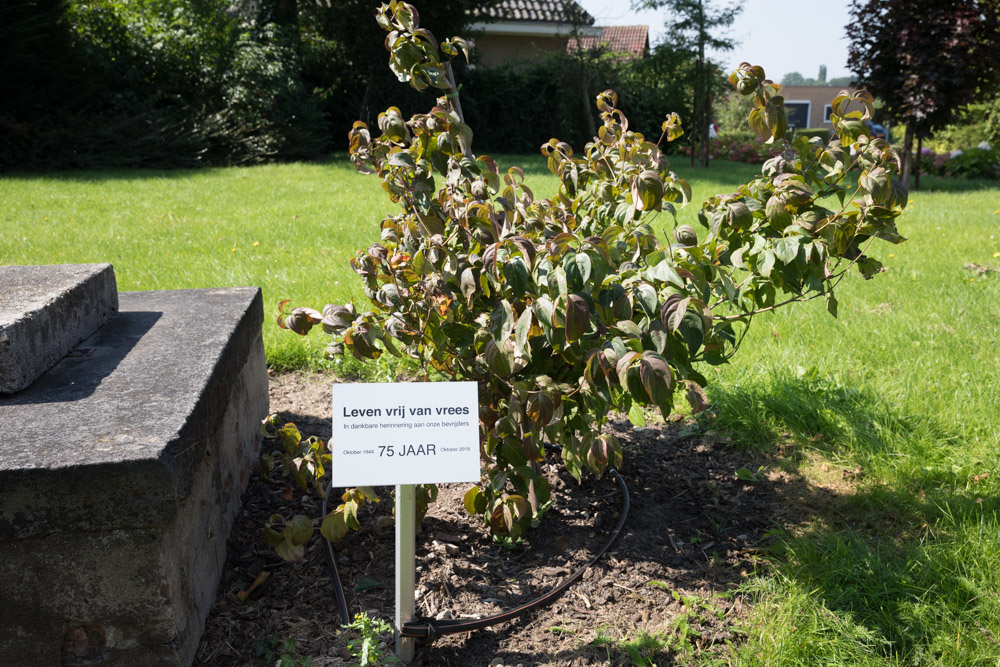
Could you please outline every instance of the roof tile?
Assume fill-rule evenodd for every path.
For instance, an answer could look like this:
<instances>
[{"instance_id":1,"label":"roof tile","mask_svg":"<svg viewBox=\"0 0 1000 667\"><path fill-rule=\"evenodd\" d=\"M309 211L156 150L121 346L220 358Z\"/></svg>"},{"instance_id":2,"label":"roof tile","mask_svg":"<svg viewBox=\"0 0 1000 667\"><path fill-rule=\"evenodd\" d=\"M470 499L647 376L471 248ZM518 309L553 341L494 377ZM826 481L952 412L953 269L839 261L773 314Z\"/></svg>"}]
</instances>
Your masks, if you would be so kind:
<instances>
[{"instance_id":1,"label":"roof tile","mask_svg":"<svg viewBox=\"0 0 1000 667\"><path fill-rule=\"evenodd\" d=\"M571 38L567 46L568 52L573 52L579 49L592 49L603 45L611 52L628 54L632 57L643 57L649 48L648 31L648 25L633 25L631 26L607 26L603 28L604 32L601 37L580 37L579 39Z\"/></svg>"},{"instance_id":2,"label":"roof tile","mask_svg":"<svg viewBox=\"0 0 1000 667\"><path fill-rule=\"evenodd\" d=\"M573 23L576 16L583 25L594 25L595 19L574 1L566 2L562 0L502 0L497 6L488 8L482 11L487 17L498 20L509 20L534 21L560 23Z\"/></svg>"}]
</instances>

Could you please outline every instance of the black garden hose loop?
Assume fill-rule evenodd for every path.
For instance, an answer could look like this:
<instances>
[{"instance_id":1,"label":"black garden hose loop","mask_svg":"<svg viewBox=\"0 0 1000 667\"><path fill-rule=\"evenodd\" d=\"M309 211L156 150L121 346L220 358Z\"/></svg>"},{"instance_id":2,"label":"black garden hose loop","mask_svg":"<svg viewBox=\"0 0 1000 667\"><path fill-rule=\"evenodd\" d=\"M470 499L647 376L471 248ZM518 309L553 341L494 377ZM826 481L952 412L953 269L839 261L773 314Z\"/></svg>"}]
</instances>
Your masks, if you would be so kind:
<instances>
[{"instance_id":1,"label":"black garden hose loop","mask_svg":"<svg viewBox=\"0 0 1000 667\"><path fill-rule=\"evenodd\" d=\"M422 617L405 623L399 631L402 636L424 639L423 644L429 644L443 635L474 631L513 620L529 612L548 605L555 601L608 551L621 535L630 507L630 496L625 480L615 468L607 468L620 487L623 498L623 505L620 518L609 539L595 555L582 567L549 592L522 605L499 614L483 618L475 619L436 620ZM327 539L323 538L323 547L333 580L340 614L344 625L350 622L342 583L337 570L332 545ZM323 502L323 516L327 513L328 502L333 490L330 486Z\"/></svg>"}]
</instances>

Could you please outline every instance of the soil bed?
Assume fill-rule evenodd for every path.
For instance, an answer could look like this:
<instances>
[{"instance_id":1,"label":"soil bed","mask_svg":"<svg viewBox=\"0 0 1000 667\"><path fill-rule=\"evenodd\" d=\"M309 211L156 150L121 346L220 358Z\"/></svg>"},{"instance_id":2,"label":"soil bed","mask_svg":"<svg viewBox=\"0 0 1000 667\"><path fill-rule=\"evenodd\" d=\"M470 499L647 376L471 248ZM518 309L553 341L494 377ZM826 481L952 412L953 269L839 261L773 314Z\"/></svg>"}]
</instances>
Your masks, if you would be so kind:
<instances>
[{"instance_id":1,"label":"soil bed","mask_svg":"<svg viewBox=\"0 0 1000 667\"><path fill-rule=\"evenodd\" d=\"M734 590L754 570L755 546L788 510L772 477L749 483L736 479L737 469L757 470L765 462L683 422L637 429L620 419L611 425L625 449L623 473L633 504L621 538L603 559L551 606L488 630L447 636L418 650L416 665L563 665L632 664L620 643L644 632L662 637L646 651L655 663L686 662L708 654L723 656L741 639L740 626L749 602ZM603 544L618 521L623 499L613 478L585 478L580 486L556 465L544 465L556 499L541 525L509 551L490 541L487 530L465 512L461 498L469 485L443 485L417 536L417 612L427 617L479 617L510 609L545 593L585 563ZM309 658L313 667L354 664L345 645L351 634L341 629L329 573L316 534L302 563L283 563L262 540L261 528L271 514L320 516L320 503L278 477L270 481L255 473L245 494L243 509L229 541L226 569L194 664L212 666L273 665L279 656ZM351 614L363 611L390 621L393 617L394 541L390 488L378 488L382 502L365 506L362 528L334 547ZM329 436L331 377L286 374L271 377L270 408L308 435ZM241 602L240 597L257 580L260 584Z\"/></svg>"}]
</instances>

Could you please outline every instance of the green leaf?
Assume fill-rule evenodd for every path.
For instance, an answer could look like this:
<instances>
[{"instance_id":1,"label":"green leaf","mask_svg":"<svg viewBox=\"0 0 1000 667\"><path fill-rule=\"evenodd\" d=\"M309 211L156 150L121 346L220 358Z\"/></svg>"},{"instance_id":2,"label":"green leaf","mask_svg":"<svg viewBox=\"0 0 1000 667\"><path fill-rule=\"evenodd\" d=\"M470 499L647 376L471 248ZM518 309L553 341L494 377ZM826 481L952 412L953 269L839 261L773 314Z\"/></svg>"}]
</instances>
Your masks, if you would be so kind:
<instances>
[{"instance_id":1,"label":"green leaf","mask_svg":"<svg viewBox=\"0 0 1000 667\"><path fill-rule=\"evenodd\" d=\"M636 426L642 427L646 427L646 421L643 409L638 403L639 402L632 401L627 413L628 418L631 423Z\"/></svg>"},{"instance_id":2,"label":"green leaf","mask_svg":"<svg viewBox=\"0 0 1000 667\"><path fill-rule=\"evenodd\" d=\"M463 499L466 510L472 515L481 515L486 512L487 504L487 498L481 491L478 485L470 488L464 495Z\"/></svg>"},{"instance_id":3,"label":"green leaf","mask_svg":"<svg viewBox=\"0 0 1000 667\"><path fill-rule=\"evenodd\" d=\"M652 170L645 170L639 174L633 183L633 188L632 193L636 206L639 210L648 211L659 209L662 201L664 190L662 181L658 173Z\"/></svg>"},{"instance_id":4,"label":"green leaf","mask_svg":"<svg viewBox=\"0 0 1000 667\"><path fill-rule=\"evenodd\" d=\"M412 155L406 151L398 151L390 154L388 162L390 166L406 167L413 168L415 167L415 162Z\"/></svg>"},{"instance_id":5,"label":"green leaf","mask_svg":"<svg viewBox=\"0 0 1000 667\"><path fill-rule=\"evenodd\" d=\"M697 313L688 311L682 321L679 330L692 354L696 353L703 343L705 334L705 323L702 317Z\"/></svg>"},{"instance_id":6,"label":"green leaf","mask_svg":"<svg viewBox=\"0 0 1000 667\"><path fill-rule=\"evenodd\" d=\"M662 327L658 321L654 321L655 327L651 327L649 334L650 339L657 353L662 354L665 352L669 339L667 332Z\"/></svg>"},{"instance_id":7,"label":"green leaf","mask_svg":"<svg viewBox=\"0 0 1000 667\"><path fill-rule=\"evenodd\" d=\"M497 345L492 339L487 342L484 352L484 356L486 364L490 371L500 377L507 377L512 372L512 361L507 356Z\"/></svg>"},{"instance_id":8,"label":"green leaf","mask_svg":"<svg viewBox=\"0 0 1000 667\"><path fill-rule=\"evenodd\" d=\"M332 542L339 542L347 533L349 529L346 520L346 516L342 507L328 514L323 520L320 527L321 534L328 540Z\"/></svg>"},{"instance_id":9,"label":"green leaf","mask_svg":"<svg viewBox=\"0 0 1000 667\"><path fill-rule=\"evenodd\" d=\"M677 304L671 312L667 320L666 327L668 331L673 332L677 331L686 316L691 301L691 297L683 297Z\"/></svg>"},{"instance_id":10,"label":"green leaf","mask_svg":"<svg viewBox=\"0 0 1000 667\"><path fill-rule=\"evenodd\" d=\"M663 282L668 282L679 288L684 288L684 282L674 267L672 261L668 259L663 260L645 270L644 276L648 279Z\"/></svg>"},{"instance_id":11,"label":"green leaf","mask_svg":"<svg viewBox=\"0 0 1000 667\"><path fill-rule=\"evenodd\" d=\"M529 274L524 262L521 257L513 257L503 264L502 272L517 298L523 298L525 294L529 281Z\"/></svg>"},{"instance_id":12,"label":"green leaf","mask_svg":"<svg viewBox=\"0 0 1000 667\"><path fill-rule=\"evenodd\" d=\"M838 318L838 302L836 298L832 292L830 292L827 297L827 310L834 318Z\"/></svg>"},{"instance_id":13,"label":"green leaf","mask_svg":"<svg viewBox=\"0 0 1000 667\"><path fill-rule=\"evenodd\" d=\"M743 270L748 270L743 255L749 249L745 244L732 253L730 257L730 261L733 267Z\"/></svg>"},{"instance_id":14,"label":"green leaf","mask_svg":"<svg viewBox=\"0 0 1000 667\"><path fill-rule=\"evenodd\" d=\"M642 331L636 323L631 320L622 320L615 323L614 327L631 338L641 338L642 334Z\"/></svg>"},{"instance_id":15,"label":"green leaf","mask_svg":"<svg viewBox=\"0 0 1000 667\"><path fill-rule=\"evenodd\" d=\"M800 238L793 236L779 239L774 244L774 255L786 265L793 263L798 255L800 244Z\"/></svg>"},{"instance_id":16,"label":"green leaf","mask_svg":"<svg viewBox=\"0 0 1000 667\"><path fill-rule=\"evenodd\" d=\"M569 288L566 271L562 266L556 266L548 275L548 282L550 290L555 290L556 294L561 295L565 295L569 293Z\"/></svg>"},{"instance_id":17,"label":"green leaf","mask_svg":"<svg viewBox=\"0 0 1000 667\"><path fill-rule=\"evenodd\" d=\"M529 352L528 340L533 318L531 308L526 308L519 317L515 329L515 341L517 350L524 354Z\"/></svg>"},{"instance_id":18,"label":"green leaf","mask_svg":"<svg viewBox=\"0 0 1000 667\"><path fill-rule=\"evenodd\" d=\"M554 306L551 300L548 296L541 296L532 303L532 308L538 320L539 324L548 337L550 338L555 328L553 322L553 314Z\"/></svg>"},{"instance_id":19,"label":"green leaf","mask_svg":"<svg viewBox=\"0 0 1000 667\"><path fill-rule=\"evenodd\" d=\"M382 582L370 576L364 576L358 580L354 587L354 592L361 592L372 589L379 588L383 586Z\"/></svg>"},{"instance_id":20,"label":"green leaf","mask_svg":"<svg viewBox=\"0 0 1000 667\"><path fill-rule=\"evenodd\" d=\"M732 229L741 230L749 226L753 221L753 217L751 212L746 203L739 201L727 203L726 210L726 222Z\"/></svg>"},{"instance_id":21,"label":"green leaf","mask_svg":"<svg viewBox=\"0 0 1000 667\"><path fill-rule=\"evenodd\" d=\"M569 289L576 291L583 291L591 275L592 269L592 265L591 258L585 252L574 252L570 251L564 257L562 263L569 285Z\"/></svg>"},{"instance_id":22,"label":"green leaf","mask_svg":"<svg viewBox=\"0 0 1000 667\"><path fill-rule=\"evenodd\" d=\"M477 281L475 277L475 274L472 268L467 268L462 271L460 282L461 290L468 304L472 303L477 287Z\"/></svg>"},{"instance_id":23,"label":"green leaf","mask_svg":"<svg viewBox=\"0 0 1000 667\"><path fill-rule=\"evenodd\" d=\"M582 461L574 447L568 443L562 448L561 455L562 460L566 469L573 477L577 482L581 481L582 473Z\"/></svg>"},{"instance_id":24,"label":"green leaf","mask_svg":"<svg viewBox=\"0 0 1000 667\"><path fill-rule=\"evenodd\" d=\"M513 330L515 323L515 318L511 304L506 300L501 300L494 308L490 317L490 330L493 336L498 345L502 345L509 337Z\"/></svg>"},{"instance_id":25,"label":"green leaf","mask_svg":"<svg viewBox=\"0 0 1000 667\"><path fill-rule=\"evenodd\" d=\"M293 544L287 541L283 541L275 547L276 554L285 561L292 562L301 561L304 557L305 549L304 545Z\"/></svg>"},{"instance_id":26,"label":"green leaf","mask_svg":"<svg viewBox=\"0 0 1000 667\"><path fill-rule=\"evenodd\" d=\"M504 438L501 448L503 456L509 464L516 467L523 465L528 461L522 449L520 441L516 438L512 437Z\"/></svg>"},{"instance_id":27,"label":"green leaf","mask_svg":"<svg viewBox=\"0 0 1000 667\"><path fill-rule=\"evenodd\" d=\"M775 257L774 250L769 249L764 252L764 256L759 265L759 273L765 277L769 277L772 271L774 265Z\"/></svg>"},{"instance_id":28,"label":"green leaf","mask_svg":"<svg viewBox=\"0 0 1000 667\"><path fill-rule=\"evenodd\" d=\"M639 283L633 287L636 296L639 302L642 306L647 316L651 317L655 317L657 313L657 296L656 291L652 286L647 283Z\"/></svg>"},{"instance_id":29,"label":"green leaf","mask_svg":"<svg viewBox=\"0 0 1000 667\"><path fill-rule=\"evenodd\" d=\"M528 417L536 426L541 427L547 426L552 420L555 407L552 399L547 392L541 391L536 391L529 395L525 405L525 413Z\"/></svg>"}]
</instances>

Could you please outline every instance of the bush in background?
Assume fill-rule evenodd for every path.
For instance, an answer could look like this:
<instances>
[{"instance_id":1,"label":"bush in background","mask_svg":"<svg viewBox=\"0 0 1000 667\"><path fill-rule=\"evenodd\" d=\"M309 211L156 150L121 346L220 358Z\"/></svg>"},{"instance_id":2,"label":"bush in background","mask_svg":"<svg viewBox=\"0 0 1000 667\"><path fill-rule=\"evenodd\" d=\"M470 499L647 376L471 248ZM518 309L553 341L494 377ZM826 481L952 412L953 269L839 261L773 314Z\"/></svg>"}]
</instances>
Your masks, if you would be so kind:
<instances>
[{"instance_id":1,"label":"bush in background","mask_svg":"<svg viewBox=\"0 0 1000 667\"><path fill-rule=\"evenodd\" d=\"M470 68L463 72L463 108L469 121L476 128L475 143L492 152L533 153L555 135L579 150L594 137L600 124L592 101L598 91L613 89L619 94L619 106L630 119L630 129L654 138L659 135L663 116L668 112L676 112L687 118L689 104L683 88L675 83L673 74L685 66L684 62L664 51L657 52L645 59L627 60L603 49L595 49L580 53L551 53L535 61L516 61L497 68ZM535 104L544 105L545 113L540 115L531 107Z\"/></svg>"},{"instance_id":2,"label":"bush in background","mask_svg":"<svg viewBox=\"0 0 1000 667\"><path fill-rule=\"evenodd\" d=\"M253 162L276 158L297 158L317 155L329 148L320 113L300 77L295 30L269 23L258 26L240 16L226 0L193 0L130 2L107 0L80 2L13 0L0 17L9 21L0 31L0 38L13 39L0 54L0 68L7 79L4 89L17 91L0 112L0 168L104 167L109 166L186 166Z\"/></svg>"},{"instance_id":3,"label":"bush in background","mask_svg":"<svg viewBox=\"0 0 1000 667\"><path fill-rule=\"evenodd\" d=\"M956 150L952 152L937 153L928 148L923 148L920 157L920 172L946 178L955 177L974 179L1000 179L1000 151L994 148L974 148L966 150Z\"/></svg>"},{"instance_id":4,"label":"bush in background","mask_svg":"<svg viewBox=\"0 0 1000 667\"><path fill-rule=\"evenodd\" d=\"M774 144L765 144L752 133L748 132L723 134L709 142L709 154L711 160L725 160L753 164L759 164L780 153L782 149ZM685 155L690 155L690 146L685 146L683 150Z\"/></svg>"}]
</instances>

